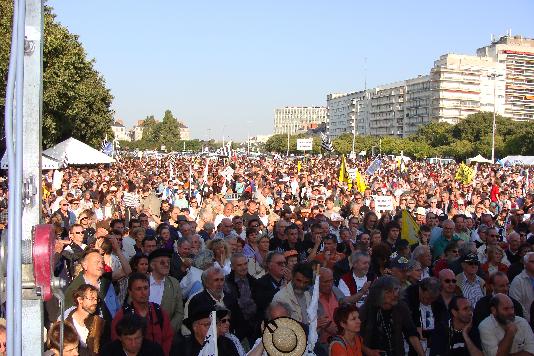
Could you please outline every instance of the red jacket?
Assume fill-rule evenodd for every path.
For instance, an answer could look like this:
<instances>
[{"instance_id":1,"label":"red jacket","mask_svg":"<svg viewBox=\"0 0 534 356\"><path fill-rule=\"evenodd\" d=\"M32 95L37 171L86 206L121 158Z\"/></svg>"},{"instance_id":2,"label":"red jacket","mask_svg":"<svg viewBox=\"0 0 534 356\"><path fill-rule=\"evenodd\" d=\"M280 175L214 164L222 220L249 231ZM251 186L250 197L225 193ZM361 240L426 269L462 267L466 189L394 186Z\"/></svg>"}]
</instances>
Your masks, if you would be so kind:
<instances>
[{"instance_id":1,"label":"red jacket","mask_svg":"<svg viewBox=\"0 0 534 356\"><path fill-rule=\"evenodd\" d=\"M147 325L145 333L145 338L158 344L161 346L166 356L169 355L174 334L168 315L164 310L160 309L162 319L161 324L158 318L158 316L153 303L149 303L149 311L146 317ZM116 325L122 318L124 314L124 308L121 308L116 314L112 321L111 332L112 341L118 339L118 336L116 332Z\"/></svg>"}]
</instances>

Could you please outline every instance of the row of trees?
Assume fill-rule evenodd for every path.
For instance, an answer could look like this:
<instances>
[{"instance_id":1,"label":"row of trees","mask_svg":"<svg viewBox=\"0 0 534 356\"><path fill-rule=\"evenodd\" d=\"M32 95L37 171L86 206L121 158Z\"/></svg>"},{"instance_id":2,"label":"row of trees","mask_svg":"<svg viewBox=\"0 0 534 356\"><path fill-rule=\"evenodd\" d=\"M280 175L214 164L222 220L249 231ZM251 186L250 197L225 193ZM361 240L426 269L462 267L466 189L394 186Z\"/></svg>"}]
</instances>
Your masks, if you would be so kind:
<instances>
[{"instance_id":1,"label":"row of trees","mask_svg":"<svg viewBox=\"0 0 534 356\"><path fill-rule=\"evenodd\" d=\"M50 7L46 6L44 12L43 76L43 92L42 121L43 147L47 148L59 142L72 136L97 148L105 136L112 137L111 125L113 120L113 112L111 108L113 97L105 82L104 78L94 67L94 60L88 59L87 55L77 36L71 33L57 21L55 16ZM5 93L12 27L13 7L13 0L0 0L0 13L3 17L0 26L0 60L0 131L4 131ZM5 149L5 140L1 140L0 149Z\"/></svg>"},{"instance_id":2,"label":"row of trees","mask_svg":"<svg viewBox=\"0 0 534 356\"><path fill-rule=\"evenodd\" d=\"M142 139L130 142L121 140L120 144L122 148L130 149L149 150L160 150L163 145L167 151L181 151L183 150L197 152L201 151L207 146L210 150L214 150L221 146L214 141L202 141L197 139L193 140L181 140L180 130L184 125L176 119L170 110L166 110L162 119L158 120L152 115L146 117L143 123L143 134Z\"/></svg>"},{"instance_id":3,"label":"row of trees","mask_svg":"<svg viewBox=\"0 0 534 356\"><path fill-rule=\"evenodd\" d=\"M484 112L471 115L456 125L436 122L420 127L414 135L404 138L393 136L376 137L372 136L355 136L355 151L380 152L384 154L398 154L402 152L409 156L421 159L427 157L450 157L461 160L480 154L488 158L491 156L493 113ZM534 123L516 121L500 116L496 116L495 153L496 157L503 157L511 154L534 155L534 127ZM287 135L274 135L265 143L268 151L283 153L287 151ZM332 141L336 153L347 154L351 152L353 138L351 134L345 134ZM290 153L296 153L296 138L310 137L308 135L296 135L290 137ZM314 136L313 153L320 153L320 136Z\"/></svg>"}]
</instances>

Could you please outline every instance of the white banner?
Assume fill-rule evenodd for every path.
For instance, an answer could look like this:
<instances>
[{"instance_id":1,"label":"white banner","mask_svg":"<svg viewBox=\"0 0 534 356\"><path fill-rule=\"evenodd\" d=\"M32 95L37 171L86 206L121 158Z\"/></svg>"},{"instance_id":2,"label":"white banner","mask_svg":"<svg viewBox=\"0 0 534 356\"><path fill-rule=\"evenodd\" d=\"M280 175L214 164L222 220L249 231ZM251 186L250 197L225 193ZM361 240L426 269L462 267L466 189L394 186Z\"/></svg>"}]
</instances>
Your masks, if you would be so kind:
<instances>
[{"instance_id":1,"label":"white banner","mask_svg":"<svg viewBox=\"0 0 534 356\"><path fill-rule=\"evenodd\" d=\"M348 170L347 168L347 173L349 177L351 180L355 180L356 179L356 175L357 169L355 168L349 168Z\"/></svg>"},{"instance_id":2,"label":"white banner","mask_svg":"<svg viewBox=\"0 0 534 356\"><path fill-rule=\"evenodd\" d=\"M375 209L377 212L390 211L394 210L393 201L393 197L391 196L383 196L373 195L372 197L375 203Z\"/></svg>"},{"instance_id":3,"label":"white banner","mask_svg":"<svg viewBox=\"0 0 534 356\"><path fill-rule=\"evenodd\" d=\"M307 139L297 139L297 150L300 151L311 151L313 147L313 139L311 138Z\"/></svg>"}]
</instances>

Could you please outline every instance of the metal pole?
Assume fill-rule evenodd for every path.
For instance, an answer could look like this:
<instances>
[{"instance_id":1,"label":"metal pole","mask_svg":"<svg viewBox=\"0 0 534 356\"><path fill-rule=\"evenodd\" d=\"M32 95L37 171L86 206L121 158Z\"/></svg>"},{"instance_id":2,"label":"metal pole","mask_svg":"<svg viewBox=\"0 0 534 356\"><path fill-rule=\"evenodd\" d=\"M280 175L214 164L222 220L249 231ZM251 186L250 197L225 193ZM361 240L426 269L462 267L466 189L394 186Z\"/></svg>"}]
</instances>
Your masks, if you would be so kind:
<instances>
[{"instance_id":1,"label":"metal pole","mask_svg":"<svg viewBox=\"0 0 534 356\"><path fill-rule=\"evenodd\" d=\"M287 131L287 151L286 156L289 156L289 152L290 138L290 130L289 121L287 127L288 128Z\"/></svg>"},{"instance_id":2,"label":"metal pole","mask_svg":"<svg viewBox=\"0 0 534 356\"><path fill-rule=\"evenodd\" d=\"M13 22L11 44L6 91L5 118L6 152L9 167L8 174L8 190L10 193L14 192L16 183L15 174L15 154L13 138L14 127L13 123L14 113L14 99L16 76L15 70L16 70L18 22L20 20L19 11L18 0L15 0L14 5ZM8 200L8 218L7 241L7 261L6 302L7 356L13 356L15 353L13 340L15 340L15 322L14 305L15 301L14 294L14 281L13 276L15 267L13 261L15 253L14 243L16 238L14 226L15 226L15 196L11 196Z\"/></svg>"},{"instance_id":3,"label":"metal pole","mask_svg":"<svg viewBox=\"0 0 534 356\"><path fill-rule=\"evenodd\" d=\"M494 102L493 114L492 131L492 146L491 159L492 163L495 163L495 140L496 120L496 74L493 74L492 76L494 83L494 98L493 96Z\"/></svg>"},{"instance_id":4,"label":"metal pole","mask_svg":"<svg viewBox=\"0 0 534 356\"><path fill-rule=\"evenodd\" d=\"M355 154L355 142L356 130L355 128L356 116L354 113L353 118L353 129L352 134L353 132L352 145L352 153Z\"/></svg>"}]
</instances>

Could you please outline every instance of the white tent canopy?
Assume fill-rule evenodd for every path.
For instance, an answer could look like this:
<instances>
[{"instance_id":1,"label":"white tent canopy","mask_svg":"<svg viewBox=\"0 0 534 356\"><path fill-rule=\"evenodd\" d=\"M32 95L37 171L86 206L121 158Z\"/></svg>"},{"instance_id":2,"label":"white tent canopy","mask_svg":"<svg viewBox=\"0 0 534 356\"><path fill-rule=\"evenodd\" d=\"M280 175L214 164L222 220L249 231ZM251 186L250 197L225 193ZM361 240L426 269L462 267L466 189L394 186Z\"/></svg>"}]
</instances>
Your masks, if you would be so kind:
<instances>
[{"instance_id":1,"label":"white tent canopy","mask_svg":"<svg viewBox=\"0 0 534 356\"><path fill-rule=\"evenodd\" d=\"M527 156L516 155L512 156L508 156L500 160L499 163L503 165L534 165L534 156Z\"/></svg>"},{"instance_id":2,"label":"white tent canopy","mask_svg":"<svg viewBox=\"0 0 534 356\"><path fill-rule=\"evenodd\" d=\"M473 163L494 163L489 159L487 159L482 156L483 155L478 154L478 155L472 158L470 158L466 160L468 164Z\"/></svg>"},{"instance_id":3,"label":"white tent canopy","mask_svg":"<svg viewBox=\"0 0 534 356\"><path fill-rule=\"evenodd\" d=\"M62 164L61 162L47 156L47 155L43 154L41 157L42 164L41 162L42 168L43 170L52 169L57 169L61 168ZM7 152L5 152L1 159L0 164L0 168L3 169L8 169L8 167Z\"/></svg>"},{"instance_id":4,"label":"white tent canopy","mask_svg":"<svg viewBox=\"0 0 534 356\"><path fill-rule=\"evenodd\" d=\"M42 153L52 158L61 162L67 162L68 165L82 165L105 164L115 163L115 159L72 137L46 150Z\"/></svg>"}]
</instances>

